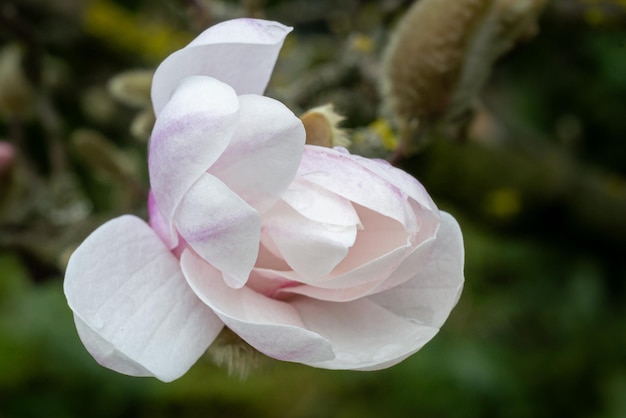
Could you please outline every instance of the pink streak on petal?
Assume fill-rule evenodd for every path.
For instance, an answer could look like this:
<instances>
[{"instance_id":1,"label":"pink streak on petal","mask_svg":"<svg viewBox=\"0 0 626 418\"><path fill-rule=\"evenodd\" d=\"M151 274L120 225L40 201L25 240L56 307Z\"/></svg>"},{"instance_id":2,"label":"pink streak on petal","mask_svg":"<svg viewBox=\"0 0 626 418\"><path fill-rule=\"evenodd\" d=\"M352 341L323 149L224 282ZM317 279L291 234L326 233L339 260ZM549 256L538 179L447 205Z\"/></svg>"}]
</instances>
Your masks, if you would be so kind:
<instances>
[{"instance_id":1,"label":"pink streak on petal","mask_svg":"<svg viewBox=\"0 0 626 418\"><path fill-rule=\"evenodd\" d=\"M170 232L174 241L175 235L172 226L174 214L180 202L189 189L219 157L228 145L238 120L239 101L232 88L216 80L206 77L192 77L184 80L157 120L151 138L149 154L149 170L152 192L161 214L170 227Z\"/></svg>"},{"instance_id":2,"label":"pink streak on petal","mask_svg":"<svg viewBox=\"0 0 626 418\"><path fill-rule=\"evenodd\" d=\"M305 139L304 127L299 119L280 102L266 97L254 95L244 95L239 97L240 105L240 118L228 147L208 171L219 178L250 205L262 213L274 204L294 178L302 157Z\"/></svg>"}]
</instances>

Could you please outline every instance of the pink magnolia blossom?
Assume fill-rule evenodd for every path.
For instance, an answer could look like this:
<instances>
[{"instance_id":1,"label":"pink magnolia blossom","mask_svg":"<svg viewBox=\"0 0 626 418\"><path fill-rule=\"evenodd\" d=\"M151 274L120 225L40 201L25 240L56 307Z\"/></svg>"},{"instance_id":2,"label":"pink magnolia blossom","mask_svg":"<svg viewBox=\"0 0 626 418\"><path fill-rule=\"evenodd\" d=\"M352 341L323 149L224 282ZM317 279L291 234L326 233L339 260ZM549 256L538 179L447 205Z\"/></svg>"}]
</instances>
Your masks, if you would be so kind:
<instances>
[{"instance_id":1,"label":"pink magnolia blossom","mask_svg":"<svg viewBox=\"0 0 626 418\"><path fill-rule=\"evenodd\" d=\"M304 145L305 134L301 121L281 103L262 95L284 39L291 29L275 22L241 19L216 25L162 62L154 77L152 95L157 118L149 148L149 168L152 191L149 200L150 224L128 214L104 223L83 242L69 260L64 288L82 342L100 364L122 373L171 381L183 375L207 349L225 325L257 350L273 358L329 369L377 370L396 364L421 348L436 334L459 298L463 283L463 247L460 229L451 215L439 211L419 181L385 162L352 155L345 150Z\"/></svg>"}]
</instances>

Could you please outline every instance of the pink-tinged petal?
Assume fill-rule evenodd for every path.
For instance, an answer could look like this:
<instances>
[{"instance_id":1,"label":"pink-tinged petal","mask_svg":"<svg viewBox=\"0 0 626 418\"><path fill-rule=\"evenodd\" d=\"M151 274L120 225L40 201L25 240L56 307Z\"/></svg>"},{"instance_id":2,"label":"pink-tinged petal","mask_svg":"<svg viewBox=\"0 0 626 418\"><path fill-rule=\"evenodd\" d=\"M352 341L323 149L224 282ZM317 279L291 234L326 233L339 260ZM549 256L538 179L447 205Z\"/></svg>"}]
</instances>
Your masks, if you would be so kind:
<instances>
[{"instance_id":1,"label":"pink-tinged petal","mask_svg":"<svg viewBox=\"0 0 626 418\"><path fill-rule=\"evenodd\" d=\"M372 370L386 368L401 361L418 350L435 336L439 329L409 321L366 299L343 303L324 302L306 298L300 298L292 302L307 329L317 333L331 342L335 355L335 359L318 362L304 362L312 366L331 369Z\"/></svg>"},{"instance_id":2,"label":"pink-tinged petal","mask_svg":"<svg viewBox=\"0 0 626 418\"><path fill-rule=\"evenodd\" d=\"M240 106L240 118L233 136L226 150L208 171L219 178L254 208L262 212L271 206L292 181L300 163L305 141L305 132L301 121L286 107L276 100L261 96L251 95L239 96Z\"/></svg>"},{"instance_id":3,"label":"pink-tinged petal","mask_svg":"<svg viewBox=\"0 0 626 418\"><path fill-rule=\"evenodd\" d=\"M279 289L299 284L299 283L290 281L265 270L260 270L255 268L251 273L249 280L246 287L258 293L262 294L274 299Z\"/></svg>"},{"instance_id":4,"label":"pink-tinged petal","mask_svg":"<svg viewBox=\"0 0 626 418\"><path fill-rule=\"evenodd\" d=\"M296 272L303 281L315 281L327 275L343 260L354 243L357 236L357 225L344 226L319 223L306 218L281 200L264 216L263 225L262 242L266 244L266 238L270 238L268 249L278 251L287 264Z\"/></svg>"},{"instance_id":5,"label":"pink-tinged petal","mask_svg":"<svg viewBox=\"0 0 626 418\"><path fill-rule=\"evenodd\" d=\"M298 176L309 182L317 185L341 196L353 202L398 221L409 231L414 231L418 229L415 216L408 202L408 194L383 178L374 174L358 162L351 154L337 150L316 146L306 145L302 161L298 171Z\"/></svg>"},{"instance_id":6,"label":"pink-tinged petal","mask_svg":"<svg viewBox=\"0 0 626 418\"><path fill-rule=\"evenodd\" d=\"M429 262L413 277L406 283L376 295L370 296L369 299L402 317L430 326L439 327L443 324L458 301L463 287L464 279L463 271L464 261L464 252L462 235L456 220L449 214L442 212L441 224Z\"/></svg>"},{"instance_id":7,"label":"pink-tinged petal","mask_svg":"<svg viewBox=\"0 0 626 418\"><path fill-rule=\"evenodd\" d=\"M176 235L172 237L170 233L170 228L167 222L161 215L152 192L150 190L148 197L148 202L149 224L150 226L170 250L174 249L178 244L178 236Z\"/></svg>"},{"instance_id":8,"label":"pink-tinged petal","mask_svg":"<svg viewBox=\"0 0 626 418\"><path fill-rule=\"evenodd\" d=\"M355 209L350 201L338 195L300 178L296 178L289 186L282 196L282 200L306 218L316 222L344 226L349 226L356 225L361 226L361 222Z\"/></svg>"},{"instance_id":9,"label":"pink-tinged petal","mask_svg":"<svg viewBox=\"0 0 626 418\"><path fill-rule=\"evenodd\" d=\"M79 246L70 259L66 272L64 288L68 303L74 314L78 332L87 349L101 365L122 373L139 376L154 376L163 381L171 381L183 375L205 351L223 327L223 323L193 292L183 277L178 261L145 222L133 216L127 215L109 221L96 230Z\"/></svg>"},{"instance_id":10,"label":"pink-tinged petal","mask_svg":"<svg viewBox=\"0 0 626 418\"><path fill-rule=\"evenodd\" d=\"M398 248L376 259L371 260L359 267L345 273L336 275L332 274L327 276L322 280L310 281L317 288L341 292L345 291L350 292L350 289L356 286L363 286L384 280L389 277L410 251L410 246L406 245ZM270 275L277 276L290 281L304 283L304 278L294 271L288 271L259 267L258 270ZM320 293L313 291L312 296L326 294L322 290ZM349 296L340 296L339 299L350 298ZM290 289L281 289L281 291L292 291L291 287ZM294 289L295 294L298 289Z\"/></svg>"},{"instance_id":11,"label":"pink-tinged petal","mask_svg":"<svg viewBox=\"0 0 626 418\"><path fill-rule=\"evenodd\" d=\"M426 259L430 250L431 240L426 240L415 248L411 246L410 237L399 223L358 205L357 209L364 226L358 233L355 245L351 249L348 255L335 269L331 274L323 280L314 281L311 285L292 286L279 289L278 297L283 297L287 294L302 294L317 299L340 302L353 300L379 291L390 283L398 283L402 280L407 280L414 275L415 271L407 277L403 269L398 272L398 267L403 265L408 257Z\"/></svg>"},{"instance_id":12,"label":"pink-tinged petal","mask_svg":"<svg viewBox=\"0 0 626 418\"><path fill-rule=\"evenodd\" d=\"M431 237L412 249L410 253L405 257L389 277L370 290L367 295L375 294L400 285L406 282L415 276L429 261L436 243L436 237Z\"/></svg>"},{"instance_id":13,"label":"pink-tinged petal","mask_svg":"<svg viewBox=\"0 0 626 418\"><path fill-rule=\"evenodd\" d=\"M388 277L378 277L376 280L359 285L343 288L333 289L304 285L294 285L277 287L276 291L278 295L295 294L302 295L321 300L339 302L349 302L364 297L382 292L406 282L414 276L422 268L426 265L430 257L435 242L435 238L431 238L415 248L405 257L401 261L398 267L391 272Z\"/></svg>"},{"instance_id":14,"label":"pink-tinged petal","mask_svg":"<svg viewBox=\"0 0 626 418\"><path fill-rule=\"evenodd\" d=\"M284 260L284 259L280 257L279 251L275 247L272 241L273 248L269 249L266 247L265 243L261 242L259 249L259 253L255 264L255 268L269 269L273 269L277 270L282 271L290 270L290 268Z\"/></svg>"},{"instance_id":15,"label":"pink-tinged petal","mask_svg":"<svg viewBox=\"0 0 626 418\"><path fill-rule=\"evenodd\" d=\"M376 259L371 260L355 269L337 276L331 275L326 276L323 280L317 280L313 282L314 287L322 289L328 289L333 291L342 292L346 291L349 296L350 289L356 286L365 286L374 282L379 282L389 277L406 256L410 250L410 246L406 245L398 248ZM268 268L257 268L256 270L264 274L279 277L285 280L296 282L304 282L304 280L298 273L291 271L284 271ZM314 290L311 296L326 294L322 290L318 293ZM286 292L292 292L291 288L280 289ZM348 296L340 296L339 299L345 298L352 299ZM295 289L293 293L297 293ZM320 298L324 299L321 295Z\"/></svg>"},{"instance_id":16,"label":"pink-tinged petal","mask_svg":"<svg viewBox=\"0 0 626 418\"><path fill-rule=\"evenodd\" d=\"M356 241L348 256L337 268L333 273L332 280L335 281L340 280L342 275L363 266L372 260L376 260L390 253L399 248L405 248L408 250L412 243L412 234L408 233L399 222L361 206L355 205L363 226L359 231Z\"/></svg>"},{"instance_id":17,"label":"pink-tinged petal","mask_svg":"<svg viewBox=\"0 0 626 418\"><path fill-rule=\"evenodd\" d=\"M315 281L315 287L323 289L343 290L349 293L352 287L368 288L367 284L378 283L388 278L402 261L410 252L412 248L411 237L398 222L357 205L356 209L363 224L363 228L358 233L355 244L351 249L347 257L334 269L332 273L323 280Z\"/></svg>"},{"instance_id":18,"label":"pink-tinged petal","mask_svg":"<svg viewBox=\"0 0 626 418\"><path fill-rule=\"evenodd\" d=\"M266 87L285 37L293 29L276 22L252 19L235 19L210 27L184 48L173 53L160 64L154 75L152 85L152 101L157 118L181 79L188 76L197 75L210 76L232 86L238 94L262 94Z\"/></svg>"},{"instance_id":19,"label":"pink-tinged petal","mask_svg":"<svg viewBox=\"0 0 626 418\"><path fill-rule=\"evenodd\" d=\"M436 240L437 232L440 226L440 220L439 211L433 213L427 210L422 214L420 229L411 240L413 247L402 259L389 276L375 281L373 285L357 286L351 289L347 288L335 295L328 293L328 297L323 297L319 293L317 297L322 299L340 301L352 300L356 298L379 293L404 283L409 280L427 264L430 259ZM372 248L381 247L378 251L385 250L385 237L387 237L387 246L393 245L393 225L385 227L384 224L379 226L379 230L370 227L363 230L357 240L354 250L340 267L345 268L359 259L359 251L365 252L360 255L362 259L376 259L376 253L370 253ZM370 218L376 216L364 208L360 208L362 218L366 219L366 224L370 225L374 222ZM403 248L400 241L401 234L397 234L396 238L399 247ZM421 206L414 209L424 212ZM340 276L334 280L347 279ZM420 206L416 203L411 204L415 206Z\"/></svg>"},{"instance_id":20,"label":"pink-tinged petal","mask_svg":"<svg viewBox=\"0 0 626 418\"><path fill-rule=\"evenodd\" d=\"M184 197L176 214L175 223L177 230L189 245L206 261L222 272L224 279L229 286L236 288L244 286L257 258L260 239L261 223L261 215L218 179L205 172Z\"/></svg>"},{"instance_id":21,"label":"pink-tinged petal","mask_svg":"<svg viewBox=\"0 0 626 418\"><path fill-rule=\"evenodd\" d=\"M157 120L151 137L149 155L149 169L152 191L160 213L170 226L177 207L183 197L191 187L218 158L226 148L234 132L239 116L239 101L233 89L224 83L208 77L190 77L183 81Z\"/></svg>"},{"instance_id":22,"label":"pink-tinged petal","mask_svg":"<svg viewBox=\"0 0 626 418\"><path fill-rule=\"evenodd\" d=\"M271 357L282 360L306 363L326 361L335 358L332 349L328 341L316 333L308 330L304 327L298 313L290 304L269 298L249 288L233 289L225 285L221 279L219 272L187 249L181 256L181 266L189 284L200 298L222 319L227 326L257 350Z\"/></svg>"},{"instance_id":23,"label":"pink-tinged petal","mask_svg":"<svg viewBox=\"0 0 626 418\"><path fill-rule=\"evenodd\" d=\"M379 159L371 159L362 157L357 155L353 155L354 159L365 168L389 182L397 187L426 209L436 212L437 208L435 204L421 183L412 176L400 169L393 166L387 161Z\"/></svg>"}]
</instances>

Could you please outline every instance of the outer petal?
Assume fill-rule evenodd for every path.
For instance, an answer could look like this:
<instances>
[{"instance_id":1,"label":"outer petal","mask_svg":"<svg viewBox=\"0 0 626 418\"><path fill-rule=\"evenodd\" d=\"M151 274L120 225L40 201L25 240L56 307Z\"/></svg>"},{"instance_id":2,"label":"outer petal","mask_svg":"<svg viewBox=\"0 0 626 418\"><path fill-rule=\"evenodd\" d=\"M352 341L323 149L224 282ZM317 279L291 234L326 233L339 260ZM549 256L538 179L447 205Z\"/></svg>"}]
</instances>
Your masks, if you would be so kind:
<instances>
[{"instance_id":1,"label":"outer petal","mask_svg":"<svg viewBox=\"0 0 626 418\"><path fill-rule=\"evenodd\" d=\"M341 152L337 150L316 146L307 145L298 172L298 177L324 188L349 200L400 222L408 232L415 232L418 228L415 216L408 202L408 195L391 183L367 169L346 152Z\"/></svg>"},{"instance_id":2,"label":"outer petal","mask_svg":"<svg viewBox=\"0 0 626 418\"><path fill-rule=\"evenodd\" d=\"M293 306L297 309L307 329L319 334L331 342L336 357L332 360L317 362L304 361L305 363L317 367L332 369L374 370L388 367L401 361L419 349L437 334L439 329L408 321L366 299L343 303L324 302L303 298L293 302Z\"/></svg>"},{"instance_id":3,"label":"outer petal","mask_svg":"<svg viewBox=\"0 0 626 418\"><path fill-rule=\"evenodd\" d=\"M154 376L164 381L174 380L186 372L204 352L224 325L207 306L200 301L186 283L177 260L149 227L138 218L127 215L109 221L91 234L72 255L67 268L64 287L69 306L73 310L79 335L88 350L99 363L118 372L138 376Z\"/></svg>"},{"instance_id":4,"label":"outer petal","mask_svg":"<svg viewBox=\"0 0 626 418\"><path fill-rule=\"evenodd\" d=\"M269 298L246 287L239 289L233 289L225 285L221 279L219 272L187 249L181 256L181 266L190 285L202 300L223 320L226 325L257 350L271 357L282 360L307 363L331 360L334 356L329 342L318 334L305 328L297 312L290 304Z\"/></svg>"},{"instance_id":5,"label":"outer petal","mask_svg":"<svg viewBox=\"0 0 626 418\"><path fill-rule=\"evenodd\" d=\"M408 195L423 207L432 211L436 211L437 207L421 183L412 176L401 170L393 166L387 161L379 159L371 159L362 157L358 155L351 156L361 165L369 170L397 187Z\"/></svg>"},{"instance_id":6,"label":"outer petal","mask_svg":"<svg viewBox=\"0 0 626 418\"><path fill-rule=\"evenodd\" d=\"M208 171L222 180L230 188L252 206L261 212L270 207L293 180L301 160L305 139L305 132L301 121L286 107L276 100L261 96L251 95L239 96L240 106L240 118L233 136L226 150Z\"/></svg>"},{"instance_id":7,"label":"outer petal","mask_svg":"<svg viewBox=\"0 0 626 418\"><path fill-rule=\"evenodd\" d=\"M398 315L423 324L439 328L445 321L460 297L464 280L463 270L464 260L464 251L461 231L455 219L449 214L442 212L441 225L437 235L437 239L429 263L407 282L377 295L370 296L369 299Z\"/></svg>"},{"instance_id":8,"label":"outer petal","mask_svg":"<svg viewBox=\"0 0 626 418\"><path fill-rule=\"evenodd\" d=\"M203 75L212 77L232 86L238 94L262 94L268 82L285 37L293 29L276 22L252 19L235 19L212 26L184 48L175 52L162 62L155 72L152 85L152 100L155 112L158 117L180 80L190 75Z\"/></svg>"},{"instance_id":9,"label":"outer petal","mask_svg":"<svg viewBox=\"0 0 626 418\"><path fill-rule=\"evenodd\" d=\"M233 134L238 118L239 102L234 90L227 85L209 77L192 77L184 80L157 120L151 138L149 154L149 168L152 191L161 214L171 227L172 218L177 207L186 192L218 158L226 148Z\"/></svg>"},{"instance_id":10,"label":"outer petal","mask_svg":"<svg viewBox=\"0 0 626 418\"><path fill-rule=\"evenodd\" d=\"M183 198L175 217L175 222L178 232L201 257L222 272L224 278L229 285L236 288L242 287L246 282L257 257L260 239L261 215L213 175L205 173Z\"/></svg>"}]
</instances>

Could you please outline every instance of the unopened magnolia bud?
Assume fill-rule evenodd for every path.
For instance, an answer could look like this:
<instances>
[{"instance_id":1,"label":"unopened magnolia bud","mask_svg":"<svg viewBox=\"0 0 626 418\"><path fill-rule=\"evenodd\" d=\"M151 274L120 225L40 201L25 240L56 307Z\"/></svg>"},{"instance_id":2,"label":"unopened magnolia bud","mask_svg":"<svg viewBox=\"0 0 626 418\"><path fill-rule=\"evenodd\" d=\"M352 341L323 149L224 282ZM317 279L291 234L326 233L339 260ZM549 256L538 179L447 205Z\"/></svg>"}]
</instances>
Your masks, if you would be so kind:
<instances>
[{"instance_id":1,"label":"unopened magnolia bud","mask_svg":"<svg viewBox=\"0 0 626 418\"><path fill-rule=\"evenodd\" d=\"M300 118L304 125L306 133L306 143L310 145L315 145L327 147L341 146L346 147L351 143L343 130L339 128L339 124L344 120L344 117L335 112L332 104L327 104L312 109L303 114Z\"/></svg>"},{"instance_id":2,"label":"unopened magnolia bud","mask_svg":"<svg viewBox=\"0 0 626 418\"><path fill-rule=\"evenodd\" d=\"M385 53L384 68L383 92L386 105L393 115L400 135L400 151L406 154L414 153L421 145L424 140L441 133L450 136L462 134L470 120L471 110L497 58L512 47L516 42L534 32L536 19L547 0L420 0L411 7L400 23Z\"/></svg>"},{"instance_id":3,"label":"unopened magnolia bud","mask_svg":"<svg viewBox=\"0 0 626 418\"><path fill-rule=\"evenodd\" d=\"M71 138L71 142L73 149L85 164L89 166L94 172L102 176L108 177L120 181L126 181L134 175L135 168L131 160L109 140L97 131L86 129L79 129L72 133Z\"/></svg>"},{"instance_id":4,"label":"unopened magnolia bud","mask_svg":"<svg viewBox=\"0 0 626 418\"><path fill-rule=\"evenodd\" d=\"M22 50L17 44L11 44L0 50L0 116L8 118L26 118L33 114L35 98L34 89L24 73L22 66Z\"/></svg>"},{"instance_id":5,"label":"unopened magnolia bud","mask_svg":"<svg viewBox=\"0 0 626 418\"><path fill-rule=\"evenodd\" d=\"M110 123L116 116L116 111L118 107L117 103L113 99L110 93L103 86L93 86L95 87L86 88L81 95L81 106L83 111L91 120L101 124Z\"/></svg>"},{"instance_id":6,"label":"unopened magnolia bud","mask_svg":"<svg viewBox=\"0 0 626 418\"><path fill-rule=\"evenodd\" d=\"M131 70L123 72L113 77L109 82L107 87L110 93L114 98L127 105L133 107L142 108L150 106L151 100L150 93L153 74L152 70L140 70Z\"/></svg>"},{"instance_id":7,"label":"unopened magnolia bud","mask_svg":"<svg viewBox=\"0 0 626 418\"><path fill-rule=\"evenodd\" d=\"M151 108L147 108L136 115L131 124L130 129L131 134L135 138L142 141L147 141L149 138L152 130L155 123L155 117L154 113Z\"/></svg>"},{"instance_id":8,"label":"unopened magnolia bud","mask_svg":"<svg viewBox=\"0 0 626 418\"><path fill-rule=\"evenodd\" d=\"M260 363L264 356L251 346L244 341L236 334L229 329L225 327L208 349L207 354L218 366L225 367L230 375L236 375L242 380L246 378L252 369L259 367Z\"/></svg>"}]
</instances>

